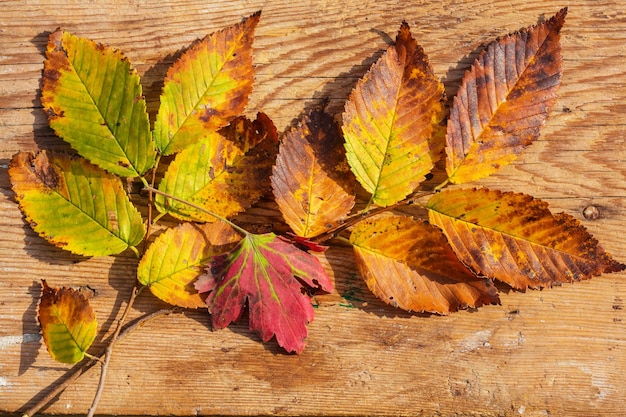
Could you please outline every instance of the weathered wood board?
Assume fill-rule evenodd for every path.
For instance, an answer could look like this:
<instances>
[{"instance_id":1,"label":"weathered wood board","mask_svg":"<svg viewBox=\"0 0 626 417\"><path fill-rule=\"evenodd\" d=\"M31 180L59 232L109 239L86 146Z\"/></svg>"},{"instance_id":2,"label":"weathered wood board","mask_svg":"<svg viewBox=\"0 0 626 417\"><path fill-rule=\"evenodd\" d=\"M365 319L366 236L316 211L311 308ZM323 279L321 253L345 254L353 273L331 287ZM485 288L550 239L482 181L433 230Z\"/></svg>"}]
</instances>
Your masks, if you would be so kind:
<instances>
[{"instance_id":1,"label":"weathered wood board","mask_svg":"<svg viewBox=\"0 0 626 417\"><path fill-rule=\"evenodd\" d=\"M294 2L285 0L143 1L138 0L82 2L0 1L0 352L0 412L24 411L70 368L53 362L40 342L35 314L42 277L53 285L88 286L97 294L92 300L102 325L94 350L98 351L124 306L133 283L136 261L130 253L116 258L85 259L59 251L34 234L23 221L9 186L7 163L17 150L68 149L49 129L39 101L39 86L47 34L58 27L121 49L141 74L147 99L154 111L160 91L160 81L177 51L201 36L236 22L258 10L263 10L255 41L256 82L248 112L266 111L283 132L302 111L329 97L329 111L339 113L350 90L394 36L402 20L407 20L451 96L483 43L551 16L563 6L570 6L562 36L564 67L560 97L538 141L515 163L477 185L528 193L548 201L555 212L564 211L578 218L618 260L626 261L626 152L624 148L626 101L626 3L620 0L573 0L568 3L542 0L363 0ZM99 412L103 414L244 415L341 415L622 416L626 405L626 274L612 274L550 290L502 293L502 305L461 312L445 317L406 314L373 298L357 274L349 246L333 246L322 259L335 279L336 293L315 298L318 306L305 351L300 355L284 355L273 343L261 344L244 322L224 330L211 332L206 312L188 312L153 321L116 346ZM100 372L94 367L44 410L48 413L85 413L93 397ZM140 296L132 317L165 307L146 292ZM253 212L257 220L280 221L272 202L265 202ZM599 211L598 219L585 219L582 211L592 205Z\"/></svg>"}]
</instances>

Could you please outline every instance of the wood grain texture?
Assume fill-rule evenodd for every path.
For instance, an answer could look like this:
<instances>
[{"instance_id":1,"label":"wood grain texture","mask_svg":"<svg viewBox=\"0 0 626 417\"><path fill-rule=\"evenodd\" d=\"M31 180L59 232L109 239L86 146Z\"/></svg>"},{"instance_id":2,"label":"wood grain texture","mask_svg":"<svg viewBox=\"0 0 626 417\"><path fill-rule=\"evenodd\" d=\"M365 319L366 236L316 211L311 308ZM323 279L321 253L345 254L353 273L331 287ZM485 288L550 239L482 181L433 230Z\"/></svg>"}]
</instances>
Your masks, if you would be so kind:
<instances>
[{"instance_id":1,"label":"wood grain texture","mask_svg":"<svg viewBox=\"0 0 626 417\"><path fill-rule=\"evenodd\" d=\"M101 327L94 352L110 333L132 286L137 261L131 256L85 259L56 249L35 235L22 219L9 186L7 163L17 150L68 149L48 128L38 97L46 35L58 27L121 49L140 73L150 109L155 113L162 78L180 48L205 34L237 22L259 9L264 10L255 39L256 83L249 107L250 116L262 109L283 132L302 111L329 97L329 111L339 113L352 87L393 39L402 20L407 21L451 97L480 47L492 39L549 17L566 4L570 8L562 35L564 67L560 96L537 142L530 147L518 161L478 184L508 191L525 192L548 201L554 211L564 211L578 218L618 260L626 261L626 153L624 149L626 98L626 4L619 0L573 0L567 3L541 0L365 0L292 2L287 0L212 1L180 0L161 1L113 0L87 3L68 1L3 1L0 7L0 211L0 412L22 411L62 377L68 368L52 361L39 340L35 312L42 277L51 285L89 286ZM208 315L200 311L171 316L148 324L117 346L98 413L104 414L243 415L615 416L624 415L626 359L626 274L605 275L585 282L542 291L503 293L501 306L489 306L444 317L413 315L396 310L373 298L359 276L349 247L335 246L322 259L335 280L336 293L317 297L316 320L311 324L308 345L302 355L284 355L273 343L261 344L244 322L221 331L210 332ZM44 411L48 413L86 413L100 374L94 367ZM146 292L139 298L132 317L164 307ZM255 217L281 223L273 203L267 201L251 212ZM587 206L596 206L600 217L590 221L582 215Z\"/></svg>"}]
</instances>

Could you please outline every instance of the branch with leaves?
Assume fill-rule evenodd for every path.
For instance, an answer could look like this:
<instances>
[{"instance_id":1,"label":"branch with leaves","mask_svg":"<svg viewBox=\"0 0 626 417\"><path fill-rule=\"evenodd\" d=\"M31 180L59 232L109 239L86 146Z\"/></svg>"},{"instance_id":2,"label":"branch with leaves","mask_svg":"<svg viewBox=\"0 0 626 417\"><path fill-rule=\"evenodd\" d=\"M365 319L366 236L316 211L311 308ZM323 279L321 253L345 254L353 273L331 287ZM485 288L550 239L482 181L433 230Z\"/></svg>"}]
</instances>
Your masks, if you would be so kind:
<instances>
[{"instance_id":1,"label":"branch with leaves","mask_svg":"<svg viewBox=\"0 0 626 417\"><path fill-rule=\"evenodd\" d=\"M214 328L226 327L248 310L250 328L266 342L273 338L287 351L299 353L306 347L307 327L315 315L308 294L313 290L333 291L333 282L313 252L319 252L336 237L351 242L359 272L372 292L385 302L404 310L440 314L500 302L494 279L519 290L548 287L626 268L603 250L595 239L572 216L550 213L546 203L520 193L457 187L487 176L516 159L537 137L556 99L562 71L560 33L567 11L563 9L549 20L493 41L477 58L449 104L424 51L403 22L396 39L353 89L339 122L321 106L303 115L298 124L281 136L269 117L260 111L254 121L242 116L254 83L252 44L260 12L233 26L209 35L190 46L168 70L152 131L139 77L121 52L59 30L50 35L44 67L42 103L54 131L74 148L76 154L20 152L13 157L9 171L13 190L26 219L36 233L58 247L85 256L111 256L130 250L139 258L136 279L156 297L179 308L207 308ZM45 282L38 315L48 352L60 362L74 363L83 359L96 335L97 322L87 300L67 288L56 289ZM292 235L282 237L274 233L254 234L235 222L234 218L271 192ZM140 181L149 195L148 219L143 219L123 185L122 178ZM432 190L423 182L443 156L447 179ZM166 215L180 223L155 237L152 226ZM393 212L402 205L418 205L428 216L423 219ZM104 354L103 378L117 333ZM170 161L165 170L158 170L167 155Z\"/></svg>"}]
</instances>

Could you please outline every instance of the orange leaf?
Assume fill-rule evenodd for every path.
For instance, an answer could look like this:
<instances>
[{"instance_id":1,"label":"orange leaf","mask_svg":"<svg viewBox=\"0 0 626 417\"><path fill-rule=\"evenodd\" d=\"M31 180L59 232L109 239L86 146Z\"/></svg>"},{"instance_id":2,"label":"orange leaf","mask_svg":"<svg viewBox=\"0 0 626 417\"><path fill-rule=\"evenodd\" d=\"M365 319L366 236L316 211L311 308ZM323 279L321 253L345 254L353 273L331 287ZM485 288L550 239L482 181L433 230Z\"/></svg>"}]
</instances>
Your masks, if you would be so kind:
<instances>
[{"instance_id":1,"label":"orange leaf","mask_svg":"<svg viewBox=\"0 0 626 417\"><path fill-rule=\"evenodd\" d=\"M443 132L441 124L445 113L443 104L444 88L435 76L424 51L412 37L408 25L404 22L399 31L396 41L359 82L351 94L343 115L343 129L348 162L357 179L372 196L372 201L379 206L388 206L401 200L414 191L434 165L443 147Z\"/></svg>"},{"instance_id":2,"label":"orange leaf","mask_svg":"<svg viewBox=\"0 0 626 417\"><path fill-rule=\"evenodd\" d=\"M407 216L390 216L360 222L353 231L351 237L359 270L371 291L382 300L393 305L409 311L425 311L442 314L446 314L464 307L476 307L486 304L499 303L497 291L490 280L477 277L458 260L440 230L423 221L417 221Z\"/></svg>"},{"instance_id":3,"label":"orange leaf","mask_svg":"<svg viewBox=\"0 0 626 417\"><path fill-rule=\"evenodd\" d=\"M464 183L488 176L504 165L511 163L526 147L539 137L539 131L556 100L562 69L561 47L559 33L568 10L564 8L548 21L494 41L479 56L472 67L465 75L453 102L447 127L446 144L447 161L446 170L451 182Z\"/></svg>"},{"instance_id":4,"label":"orange leaf","mask_svg":"<svg viewBox=\"0 0 626 417\"><path fill-rule=\"evenodd\" d=\"M576 219L564 213L553 215L548 209L547 203L522 194L483 189L464 189L460 190L447 190L434 195L427 204L431 223L442 229L460 260L479 274L503 281L517 289L538 288L584 279L603 273L622 271L626 266L614 260L599 246L597 242Z\"/></svg>"},{"instance_id":5,"label":"orange leaf","mask_svg":"<svg viewBox=\"0 0 626 417\"><path fill-rule=\"evenodd\" d=\"M166 156L178 152L227 124L245 109L254 79L254 68L252 58L253 33L260 18L259 11L241 23L214 33L193 44L168 71L164 83L160 106L154 126L154 138L158 149Z\"/></svg>"},{"instance_id":6,"label":"orange leaf","mask_svg":"<svg viewBox=\"0 0 626 417\"><path fill-rule=\"evenodd\" d=\"M303 237L314 237L336 226L350 211L354 205L353 186L354 179L345 160L345 151L341 145L341 138L339 129L333 118L320 108L312 111L302 119L298 126L286 134L282 142L271 180L276 201L285 220L297 235Z\"/></svg>"}]
</instances>

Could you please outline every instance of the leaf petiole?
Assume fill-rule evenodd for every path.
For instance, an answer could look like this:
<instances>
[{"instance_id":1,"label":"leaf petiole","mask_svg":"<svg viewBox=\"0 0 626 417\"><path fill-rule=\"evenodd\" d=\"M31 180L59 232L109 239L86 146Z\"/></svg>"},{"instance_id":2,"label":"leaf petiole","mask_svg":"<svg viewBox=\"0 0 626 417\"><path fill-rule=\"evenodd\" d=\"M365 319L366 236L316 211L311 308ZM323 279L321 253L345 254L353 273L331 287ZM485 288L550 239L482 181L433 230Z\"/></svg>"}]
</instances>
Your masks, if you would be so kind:
<instances>
[{"instance_id":1,"label":"leaf petiole","mask_svg":"<svg viewBox=\"0 0 626 417\"><path fill-rule=\"evenodd\" d=\"M161 195L166 198L188 205L188 206L205 213L227 224L240 233L245 236L248 236L250 233L244 229L222 216L193 203L157 189L149 185L145 185L145 190Z\"/></svg>"}]
</instances>

